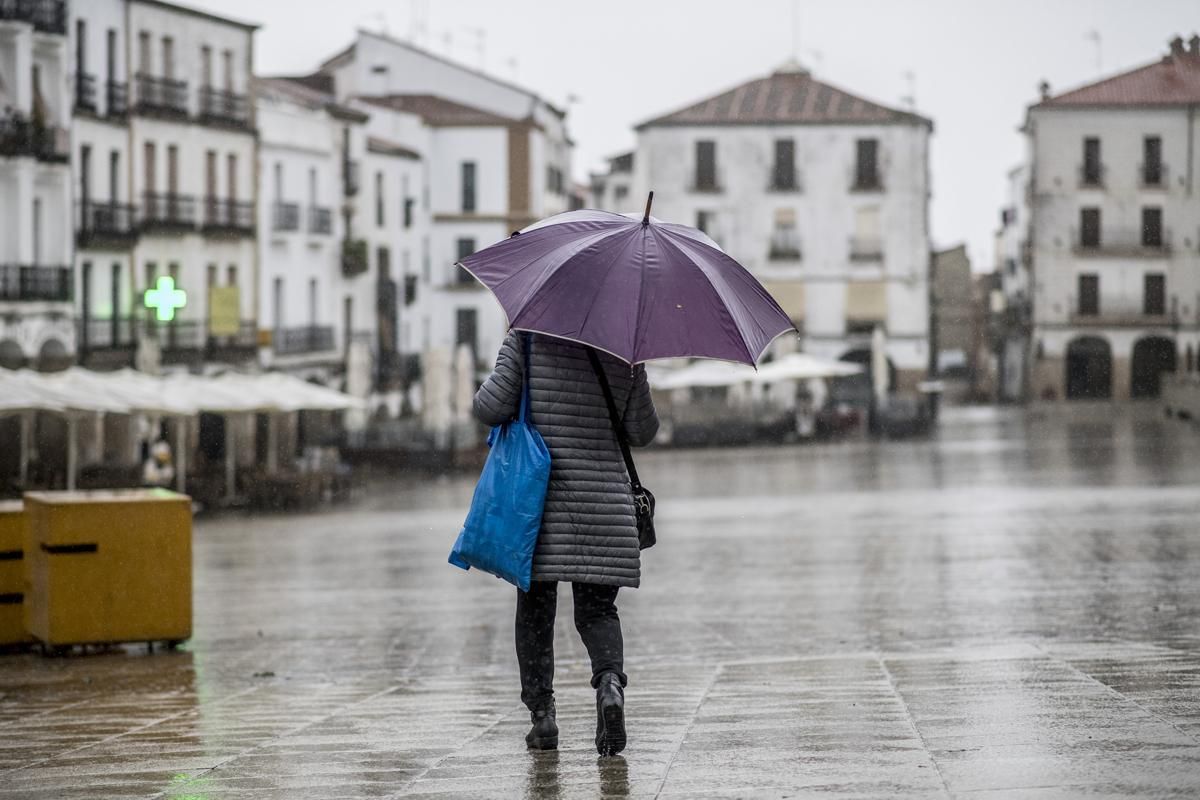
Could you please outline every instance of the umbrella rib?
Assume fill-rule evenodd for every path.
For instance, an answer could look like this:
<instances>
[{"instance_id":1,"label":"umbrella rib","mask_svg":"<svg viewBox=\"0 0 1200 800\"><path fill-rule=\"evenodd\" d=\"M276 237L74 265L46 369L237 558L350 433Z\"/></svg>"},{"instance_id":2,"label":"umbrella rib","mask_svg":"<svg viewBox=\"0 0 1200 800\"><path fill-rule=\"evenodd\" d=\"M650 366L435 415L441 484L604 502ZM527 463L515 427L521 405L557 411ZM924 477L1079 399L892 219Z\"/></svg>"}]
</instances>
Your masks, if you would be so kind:
<instances>
[{"instance_id":1,"label":"umbrella rib","mask_svg":"<svg viewBox=\"0 0 1200 800\"><path fill-rule=\"evenodd\" d=\"M601 293L598 288L594 295L582 320L579 325L579 332L582 335L593 312L600 297ZM622 248L618 251L614 252L609 260L605 270L603 279L599 282L598 287L603 286L611 272L619 257L624 254L626 248ZM635 332L636 330L636 319L635 321Z\"/></svg>"},{"instance_id":2,"label":"umbrella rib","mask_svg":"<svg viewBox=\"0 0 1200 800\"><path fill-rule=\"evenodd\" d=\"M684 256L703 277L718 298L724 299L711 278L700 264L687 251L668 239L671 246L680 254ZM746 339L745 331L731 312L728 306L728 300L720 304L740 335L740 343L752 366L757 362L757 355L750 352Z\"/></svg>"}]
</instances>

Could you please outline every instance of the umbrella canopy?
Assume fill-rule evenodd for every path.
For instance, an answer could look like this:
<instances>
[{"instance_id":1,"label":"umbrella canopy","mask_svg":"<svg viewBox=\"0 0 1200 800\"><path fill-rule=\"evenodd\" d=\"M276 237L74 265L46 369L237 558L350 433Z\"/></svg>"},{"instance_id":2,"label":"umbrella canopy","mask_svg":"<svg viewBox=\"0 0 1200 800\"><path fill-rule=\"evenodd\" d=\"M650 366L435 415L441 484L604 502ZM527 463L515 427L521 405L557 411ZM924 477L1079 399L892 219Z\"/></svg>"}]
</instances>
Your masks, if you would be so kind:
<instances>
[{"instance_id":1,"label":"umbrella canopy","mask_svg":"<svg viewBox=\"0 0 1200 800\"><path fill-rule=\"evenodd\" d=\"M576 341L608 352L630 363L677 357L711 358L753 365L775 337L795 329L787 315L753 275L724 252L704 233L683 225L664 223L648 214L641 218L594 210L570 211L533 224L516 235L463 259L459 264L493 292L507 315L511 327Z\"/></svg>"}]
</instances>

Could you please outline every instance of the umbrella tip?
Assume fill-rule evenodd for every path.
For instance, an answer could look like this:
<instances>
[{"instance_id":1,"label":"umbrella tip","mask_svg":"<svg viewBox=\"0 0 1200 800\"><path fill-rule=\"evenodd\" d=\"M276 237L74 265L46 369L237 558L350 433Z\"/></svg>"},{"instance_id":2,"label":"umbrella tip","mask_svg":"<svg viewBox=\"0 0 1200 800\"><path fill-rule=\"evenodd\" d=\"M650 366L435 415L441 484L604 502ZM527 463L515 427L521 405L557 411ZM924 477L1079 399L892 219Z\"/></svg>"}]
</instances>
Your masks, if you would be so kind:
<instances>
[{"instance_id":1,"label":"umbrella tip","mask_svg":"<svg viewBox=\"0 0 1200 800\"><path fill-rule=\"evenodd\" d=\"M653 191L650 191L647 199L644 216L642 223L644 225L648 225L650 220L650 214L654 193Z\"/></svg>"}]
</instances>

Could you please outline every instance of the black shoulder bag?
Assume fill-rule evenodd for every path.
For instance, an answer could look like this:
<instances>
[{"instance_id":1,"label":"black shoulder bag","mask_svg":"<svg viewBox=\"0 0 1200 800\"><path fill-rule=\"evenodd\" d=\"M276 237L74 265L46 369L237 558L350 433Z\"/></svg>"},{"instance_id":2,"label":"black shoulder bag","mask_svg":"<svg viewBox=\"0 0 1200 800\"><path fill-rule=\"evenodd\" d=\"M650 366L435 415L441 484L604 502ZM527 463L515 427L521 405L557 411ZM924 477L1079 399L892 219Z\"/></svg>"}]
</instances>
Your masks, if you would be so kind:
<instances>
[{"instance_id":1,"label":"black shoulder bag","mask_svg":"<svg viewBox=\"0 0 1200 800\"><path fill-rule=\"evenodd\" d=\"M631 453L623 423L617 409L605 371L595 351L591 348L587 348L588 357L604 394L612 426L622 453L630 481L635 507L639 546L643 550L654 546L656 539L653 519L655 507L655 499L652 493L641 485Z\"/></svg>"}]
</instances>

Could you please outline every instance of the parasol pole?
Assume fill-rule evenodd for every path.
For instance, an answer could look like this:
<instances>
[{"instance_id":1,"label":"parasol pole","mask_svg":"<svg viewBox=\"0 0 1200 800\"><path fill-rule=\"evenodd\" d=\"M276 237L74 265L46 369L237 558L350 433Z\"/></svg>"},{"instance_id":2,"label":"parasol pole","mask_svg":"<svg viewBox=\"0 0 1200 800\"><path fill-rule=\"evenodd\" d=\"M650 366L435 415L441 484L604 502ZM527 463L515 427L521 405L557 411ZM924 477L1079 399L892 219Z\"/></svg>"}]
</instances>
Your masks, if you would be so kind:
<instances>
[{"instance_id":1,"label":"parasol pole","mask_svg":"<svg viewBox=\"0 0 1200 800\"><path fill-rule=\"evenodd\" d=\"M650 221L650 214L654 193L651 189L648 195L644 215L642 222L643 225L648 225Z\"/></svg>"}]
</instances>

